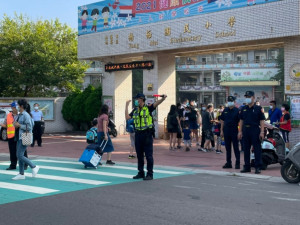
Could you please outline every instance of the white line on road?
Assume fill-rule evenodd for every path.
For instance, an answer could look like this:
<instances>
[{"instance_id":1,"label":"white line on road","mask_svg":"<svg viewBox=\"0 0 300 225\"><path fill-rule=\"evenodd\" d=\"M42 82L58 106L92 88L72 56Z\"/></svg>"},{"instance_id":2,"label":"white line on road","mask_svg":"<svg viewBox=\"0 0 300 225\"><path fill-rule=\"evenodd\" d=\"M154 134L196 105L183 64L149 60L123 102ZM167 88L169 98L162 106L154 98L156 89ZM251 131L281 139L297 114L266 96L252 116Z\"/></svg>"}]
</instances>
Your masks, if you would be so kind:
<instances>
[{"instance_id":1,"label":"white line on road","mask_svg":"<svg viewBox=\"0 0 300 225\"><path fill-rule=\"evenodd\" d=\"M14 190L28 192L38 194L46 194L56 192L60 191L59 190L44 188L40 187L36 187L27 185L16 184L4 182L0 182L0 188L7 189L12 189Z\"/></svg>"},{"instance_id":2,"label":"white line on road","mask_svg":"<svg viewBox=\"0 0 300 225\"><path fill-rule=\"evenodd\" d=\"M42 174L38 174L36 178L40 178L44 179L53 180L63 181L70 182L79 183L95 185L99 185L111 183L109 182L99 181L95 180L85 179L75 178L59 176L47 175ZM0 171L0 174L12 175L16 175L16 172L12 171ZM27 176L31 177L33 175L30 173L25 173L25 176Z\"/></svg>"},{"instance_id":3,"label":"white line on road","mask_svg":"<svg viewBox=\"0 0 300 225\"><path fill-rule=\"evenodd\" d=\"M284 198L276 197L272 197L275 199L289 201L300 201L300 199Z\"/></svg>"},{"instance_id":4,"label":"white line on road","mask_svg":"<svg viewBox=\"0 0 300 225\"><path fill-rule=\"evenodd\" d=\"M132 179L133 175L122 174L118 173L102 172L98 171L94 171L82 169L74 169L61 167L57 167L47 166L40 165L38 166L42 169L46 169L60 171L70 172L81 173L90 174L99 175L115 177L127 178ZM0 163L0 165L9 165L9 163Z\"/></svg>"},{"instance_id":5,"label":"white line on road","mask_svg":"<svg viewBox=\"0 0 300 225\"><path fill-rule=\"evenodd\" d=\"M64 161L54 160L49 160L39 159L34 161L47 162L57 163L68 164L72 164L76 165L83 164L79 162ZM158 170L154 169L155 174L156 173L166 174L179 175L184 173L182 172L171 171L165 170ZM122 169L136 171L137 169L138 168L132 167L122 166L112 165L114 166L109 166L103 165L102 167L114 168L118 169Z\"/></svg>"}]
</instances>

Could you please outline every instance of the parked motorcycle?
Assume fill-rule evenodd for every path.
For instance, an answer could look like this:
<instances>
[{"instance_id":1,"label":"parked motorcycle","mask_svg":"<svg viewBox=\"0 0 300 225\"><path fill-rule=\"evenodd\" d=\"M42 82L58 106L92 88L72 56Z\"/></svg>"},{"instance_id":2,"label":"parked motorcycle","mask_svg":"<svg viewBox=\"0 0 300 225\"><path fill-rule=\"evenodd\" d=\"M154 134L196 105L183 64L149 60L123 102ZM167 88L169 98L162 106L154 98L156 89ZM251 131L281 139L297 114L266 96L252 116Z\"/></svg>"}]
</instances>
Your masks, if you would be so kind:
<instances>
[{"instance_id":1,"label":"parked motorcycle","mask_svg":"<svg viewBox=\"0 0 300 225\"><path fill-rule=\"evenodd\" d=\"M281 168L281 175L286 182L291 183L299 183L300 181L300 142L294 146L286 157L286 158Z\"/></svg>"},{"instance_id":2,"label":"parked motorcycle","mask_svg":"<svg viewBox=\"0 0 300 225\"><path fill-rule=\"evenodd\" d=\"M261 170L266 170L268 166L269 165L279 163L282 165L284 161L286 156L289 152L289 149L286 148L284 140L279 130L279 128L275 127L275 126L265 122L265 127L268 132L265 133L269 133L266 136L266 137L262 142L261 146L262 150L262 165ZM254 154L252 151L251 158L251 165L254 166Z\"/></svg>"},{"instance_id":3,"label":"parked motorcycle","mask_svg":"<svg viewBox=\"0 0 300 225\"><path fill-rule=\"evenodd\" d=\"M112 135L114 137L118 136L117 135L116 125L115 124L112 118L113 118L113 114L111 111L109 114L109 121L108 125L109 131L108 130L109 135Z\"/></svg>"}]
</instances>

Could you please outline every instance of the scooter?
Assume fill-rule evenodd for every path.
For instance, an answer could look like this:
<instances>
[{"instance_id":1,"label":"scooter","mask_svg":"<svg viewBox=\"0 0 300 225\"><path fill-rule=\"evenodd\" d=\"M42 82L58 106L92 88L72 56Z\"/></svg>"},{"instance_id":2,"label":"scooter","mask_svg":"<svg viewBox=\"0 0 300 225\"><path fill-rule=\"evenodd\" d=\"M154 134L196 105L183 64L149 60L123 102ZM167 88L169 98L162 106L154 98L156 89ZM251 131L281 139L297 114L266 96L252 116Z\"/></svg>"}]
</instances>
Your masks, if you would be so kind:
<instances>
[{"instance_id":1,"label":"scooter","mask_svg":"<svg viewBox=\"0 0 300 225\"><path fill-rule=\"evenodd\" d=\"M113 120L112 121L113 115L112 111L110 114L109 112L109 121L108 125L109 131L108 130L109 135L112 135L114 137L118 136L117 135L116 125L115 124Z\"/></svg>"},{"instance_id":2,"label":"scooter","mask_svg":"<svg viewBox=\"0 0 300 225\"><path fill-rule=\"evenodd\" d=\"M286 157L286 158L281 168L281 175L286 182L291 183L299 183L300 181L300 142L294 146Z\"/></svg>"},{"instance_id":3,"label":"scooter","mask_svg":"<svg viewBox=\"0 0 300 225\"><path fill-rule=\"evenodd\" d=\"M280 163L282 166L286 156L289 152L289 149L286 148L284 140L278 128L273 125L270 124L265 122L265 128L268 132L268 135L266 135L266 138L262 140L261 146L262 152L262 165L261 170L266 170L268 166L269 165L279 163ZM251 158L251 165L254 166L254 154L252 151Z\"/></svg>"}]
</instances>

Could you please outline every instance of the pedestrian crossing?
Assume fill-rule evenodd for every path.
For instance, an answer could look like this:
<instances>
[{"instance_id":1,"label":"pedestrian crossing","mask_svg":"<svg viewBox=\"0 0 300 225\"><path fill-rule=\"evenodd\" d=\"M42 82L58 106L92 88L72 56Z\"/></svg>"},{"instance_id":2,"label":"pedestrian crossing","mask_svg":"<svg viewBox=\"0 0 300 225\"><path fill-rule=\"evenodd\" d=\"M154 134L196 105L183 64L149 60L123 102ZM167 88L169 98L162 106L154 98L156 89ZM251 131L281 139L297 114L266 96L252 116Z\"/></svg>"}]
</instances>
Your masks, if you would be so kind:
<instances>
[{"instance_id":1,"label":"pedestrian crossing","mask_svg":"<svg viewBox=\"0 0 300 225\"><path fill-rule=\"evenodd\" d=\"M135 165L124 165L124 164L109 166L104 165L97 168L99 169L91 168L85 169L83 164L79 162L70 160L61 160L39 159L32 161L41 168L36 178L32 177L30 168L25 172L26 180L11 180L19 172L16 170L11 171L5 170L9 165L9 162L0 162L0 204L2 204L29 199L46 196L81 190L92 188L131 182L137 182L142 180L133 180L132 177L137 174L137 169ZM190 172L179 170L167 169L155 167L154 174L155 179L191 174Z\"/></svg>"}]
</instances>

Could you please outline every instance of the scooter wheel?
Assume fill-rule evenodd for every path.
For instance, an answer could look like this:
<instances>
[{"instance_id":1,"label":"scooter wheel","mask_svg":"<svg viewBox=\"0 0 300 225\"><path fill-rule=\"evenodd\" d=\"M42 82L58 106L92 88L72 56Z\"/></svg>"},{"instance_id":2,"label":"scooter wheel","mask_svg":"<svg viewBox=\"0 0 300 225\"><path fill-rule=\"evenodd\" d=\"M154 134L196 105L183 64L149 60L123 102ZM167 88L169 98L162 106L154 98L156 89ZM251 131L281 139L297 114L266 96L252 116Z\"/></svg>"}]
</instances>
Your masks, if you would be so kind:
<instances>
[{"instance_id":1,"label":"scooter wheel","mask_svg":"<svg viewBox=\"0 0 300 225\"><path fill-rule=\"evenodd\" d=\"M288 160L284 162L281 168L281 175L286 182L291 183L299 183L300 181L300 172L292 162L293 161Z\"/></svg>"}]
</instances>

